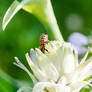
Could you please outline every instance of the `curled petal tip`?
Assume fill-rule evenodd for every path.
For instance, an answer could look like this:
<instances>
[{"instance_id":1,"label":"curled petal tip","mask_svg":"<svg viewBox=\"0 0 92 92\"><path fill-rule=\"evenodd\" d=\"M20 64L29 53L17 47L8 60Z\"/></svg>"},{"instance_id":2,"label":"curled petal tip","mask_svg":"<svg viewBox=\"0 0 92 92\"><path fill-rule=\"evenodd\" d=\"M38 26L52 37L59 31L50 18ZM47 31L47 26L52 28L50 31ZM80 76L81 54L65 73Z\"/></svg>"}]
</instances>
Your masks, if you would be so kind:
<instances>
[{"instance_id":1,"label":"curled petal tip","mask_svg":"<svg viewBox=\"0 0 92 92\"><path fill-rule=\"evenodd\" d=\"M15 55L14 59L17 60L18 59Z\"/></svg>"},{"instance_id":2,"label":"curled petal tip","mask_svg":"<svg viewBox=\"0 0 92 92\"><path fill-rule=\"evenodd\" d=\"M12 3L12 4L8 9L5 15L4 16L2 25L2 29L5 30L6 27L15 14L22 8L22 4L20 3L16 0Z\"/></svg>"},{"instance_id":3,"label":"curled petal tip","mask_svg":"<svg viewBox=\"0 0 92 92\"><path fill-rule=\"evenodd\" d=\"M29 54L27 53L24 55L27 57L29 57Z\"/></svg>"},{"instance_id":4,"label":"curled petal tip","mask_svg":"<svg viewBox=\"0 0 92 92\"><path fill-rule=\"evenodd\" d=\"M34 51L34 49L32 47L30 50L30 53L33 53Z\"/></svg>"}]
</instances>

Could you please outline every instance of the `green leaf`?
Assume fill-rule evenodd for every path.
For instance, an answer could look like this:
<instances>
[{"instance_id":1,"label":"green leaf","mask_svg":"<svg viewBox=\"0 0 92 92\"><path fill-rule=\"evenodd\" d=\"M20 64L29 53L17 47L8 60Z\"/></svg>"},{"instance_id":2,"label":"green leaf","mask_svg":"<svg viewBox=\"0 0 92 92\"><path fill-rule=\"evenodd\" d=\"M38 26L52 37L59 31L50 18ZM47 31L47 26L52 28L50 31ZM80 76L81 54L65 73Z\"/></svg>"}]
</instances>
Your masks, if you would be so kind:
<instances>
[{"instance_id":1,"label":"green leaf","mask_svg":"<svg viewBox=\"0 0 92 92\"><path fill-rule=\"evenodd\" d=\"M12 78L6 74L2 71L0 69L0 92L14 92L17 88L16 84L14 83L13 82Z\"/></svg>"}]
</instances>

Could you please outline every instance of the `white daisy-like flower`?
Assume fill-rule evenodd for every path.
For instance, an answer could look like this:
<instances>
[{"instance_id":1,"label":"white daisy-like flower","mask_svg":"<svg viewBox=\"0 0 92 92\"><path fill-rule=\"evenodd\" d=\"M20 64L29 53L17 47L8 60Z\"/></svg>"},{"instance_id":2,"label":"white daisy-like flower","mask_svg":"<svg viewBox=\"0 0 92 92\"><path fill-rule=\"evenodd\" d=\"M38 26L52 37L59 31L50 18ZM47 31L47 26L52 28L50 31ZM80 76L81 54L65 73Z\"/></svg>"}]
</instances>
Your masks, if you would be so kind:
<instances>
[{"instance_id":1,"label":"white daisy-like flower","mask_svg":"<svg viewBox=\"0 0 92 92\"><path fill-rule=\"evenodd\" d=\"M17 57L15 57L16 61L14 64L21 68L28 73L31 79L33 80L34 86L32 90L32 92L79 92L81 88L82 88L87 85L91 85L89 80L87 81L84 80L92 75L92 57L86 60L88 53L87 51L86 55L83 58L79 64L78 59L78 55L76 49L72 49L70 43L65 43L61 44L60 42L56 41L50 41L46 46L45 48L48 50L48 53L43 53L39 48L33 49L31 49L30 54L30 56L27 52L26 57L27 61L29 65L32 70L33 73L32 73L21 63Z\"/></svg>"}]
</instances>

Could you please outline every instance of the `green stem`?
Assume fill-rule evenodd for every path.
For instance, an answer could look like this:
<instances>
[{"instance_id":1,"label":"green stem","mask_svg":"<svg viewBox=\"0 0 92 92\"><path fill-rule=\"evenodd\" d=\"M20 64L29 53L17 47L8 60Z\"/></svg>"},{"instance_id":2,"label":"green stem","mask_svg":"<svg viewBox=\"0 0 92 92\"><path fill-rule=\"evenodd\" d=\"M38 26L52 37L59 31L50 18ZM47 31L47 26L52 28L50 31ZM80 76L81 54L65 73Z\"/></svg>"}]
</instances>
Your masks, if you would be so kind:
<instances>
[{"instance_id":1,"label":"green stem","mask_svg":"<svg viewBox=\"0 0 92 92\"><path fill-rule=\"evenodd\" d=\"M40 17L42 22L46 28L48 33L48 35L52 35L50 36L49 37L53 40L56 40L63 41L63 38L60 32L60 30L57 23L53 10L50 2L49 2L47 7L43 12L43 16L45 17Z\"/></svg>"},{"instance_id":2,"label":"green stem","mask_svg":"<svg viewBox=\"0 0 92 92\"><path fill-rule=\"evenodd\" d=\"M22 7L29 12L30 12L38 18L46 28L47 30L48 36L49 34L50 39L54 40L58 40L62 42L64 41L62 36L60 32L60 29L59 28L54 14L50 0L46 0L46 2L43 0L42 2L41 0L39 4L39 2L35 2L25 6L26 7Z\"/></svg>"}]
</instances>

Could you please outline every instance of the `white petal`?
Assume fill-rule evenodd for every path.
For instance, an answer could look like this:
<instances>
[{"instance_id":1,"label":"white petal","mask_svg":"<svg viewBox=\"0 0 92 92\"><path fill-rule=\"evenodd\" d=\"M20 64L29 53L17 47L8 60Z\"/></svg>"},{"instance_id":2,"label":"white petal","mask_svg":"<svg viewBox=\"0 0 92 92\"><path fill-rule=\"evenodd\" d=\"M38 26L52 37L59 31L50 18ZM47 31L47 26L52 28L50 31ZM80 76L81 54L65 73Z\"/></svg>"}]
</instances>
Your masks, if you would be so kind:
<instances>
[{"instance_id":1,"label":"white petal","mask_svg":"<svg viewBox=\"0 0 92 92\"><path fill-rule=\"evenodd\" d=\"M50 61L47 56L42 53L39 49L36 49L37 55L38 53L39 65L42 71L44 71L48 77L48 81L55 80L53 81L57 81L57 80L59 76L58 72L55 67Z\"/></svg>"},{"instance_id":2,"label":"white petal","mask_svg":"<svg viewBox=\"0 0 92 92\"><path fill-rule=\"evenodd\" d=\"M91 69L92 69L92 57L89 58L89 59L82 64L81 63L77 69L77 71L80 71L85 72Z\"/></svg>"},{"instance_id":3,"label":"white petal","mask_svg":"<svg viewBox=\"0 0 92 92\"><path fill-rule=\"evenodd\" d=\"M47 46L45 46L48 51L49 52L45 55L51 54L49 55L54 55L52 54L56 53L57 49L58 51L58 48L62 47L60 46L63 44L58 41L49 41L48 45L47 43L46 45Z\"/></svg>"},{"instance_id":4,"label":"white petal","mask_svg":"<svg viewBox=\"0 0 92 92\"><path fill-rule=\"evenodd\" d=\"M65 76L63 76L58 80L58 84L61 84L65 86L67 84L67 80Z\"/></svg>"},{"instance_id":5,"label":"white petal","mask_svg":"<svg viewBox=\"0 0 92 92\"><path fill-rule=\"evenodd\" d=\"M76 82L75 83L78 81L82 81L86 78L91 76L92 74L92 69L91 71L92 67L92 57L90 58L84 63L79 65L76 70L72 73L66 76L69 82L70 83Z\"/></svg>"},{"instance_id":6,"label":"white petal","mask_svg":"<svg viewBox=\"0 0 92 92\"><path fill-rule=\"evenodd\" d=\"M79 92L81 88L82 88L87 85L89 84L83 81L81 82L74 83L70 85L71 89L71 90L75 92L75 90Z\"/></svg>"},{"instance_id":7,"label":"white petal","mask_svg":"<svg viewBox=\"0 0 92 92\"><path fill-rule=\"evenodd\" d=\"M83 58L80 63L81 64L82 64L86 61L89 51L90 50L88 50Z\"/></svg>"},{"instance_id":8,"label":"white petal","mask_svg":"<svg viewBox=\"0 0 92 92\"><path fill-rule=\"evenodd\" d=\"M35 65L34 64L28 54L27 52L26 57L27 61L30 67L35 75L39 81L46 81L47 78L46 77L45 73L43 72Z\"/></svg>"},{"instance_id":9,"label":"white petal","mask_svg":"<svg viewBox=\"0 0 92 92\"><path fill-rule=\"evenodd\" d=\"M61 85L63 84L59 85L60 84L56 85L56 92L71 92L70 89L70 87L66 86Z\"/></svg>"},{"instance_id":10,"label":"white petal","mask_svg":"<svg viewBox=\"0 0 92 92\"><path fill-rule=\"evenodd\" d=\"M37 82L36 78L33 76L34 75L29 72L29 71L21 62L16 56L15 58L16 62L12 63L14 64L25 71L26 73L27 71L27 73L30 77L35 85Z\"/></svg>"},{"instance_id":11,"label":"white petal","mask_svg":"<svg viewBox=\"0 0 92 92\"><path fill-rule=\"evenodd\" d=\"M30 56L34 64L39 67L38 62L39 62L35 51L32 49L30 51Z\"/></svg>"},{"instance_id":12,"label":"white petal","mask_svg":"<svg viewBox=\"0 0 92 92\"><path fill-rule=\"evenodd\" d=\"M22 4L21 4L16 0L12 3L12 4L8 9L4 17L2 26L3 30L5 29L7 25L16 13L22 8Z\"/></svg>"},{"instance_id":13,"label":"white petal","mask_svg":"<svg viewBox=\"0 0 92 92\"><path fill-rule=\"evenodd\" d=\"M80 78L78 80L82 81L91 76L92 76L92 70L87 70L89 71L83 72L81 73L80 71L80 73L78 77Z\"/></svg>"},{"instance_id":14,"label":"white petal","mask_svg":"<svg viewBox=\"0 0 92 92\"><path fill-rule=\"evenodd\" d=\"M51 86L55 85L55 84L47 82L41 82L37 83L34 87L32 92L45 92L45 90L47 87L51 87ZM54 88L53 90L52 88L52 92L55 92Z\"/></svg>"},{"instance_id":15,"label":"white petal","mask_svg":"<svg viewBox=\"0 0 92 92\"><path fill-rule=\"evenodd\" d=\"M70 87L61 85L62 84L57 84L46 82L41 82L37 84L34 86L34 87L32 92L45 92L45 90L48 90L48 92L70 92Z\"/></svg>"},{"instance_id":16,"label":"white petal","mask_svg":"<svg viewBox=\"0 0 92 92\"><path fill-rule=\"evenodd\" d=\"M63 60L64 54L64 49L65 48L61 47L56 51L56 53L52 55L53 54L49 55L48 55L50 62L52 62L54 66L55 66L61 76L63 73L61 73L61 68Z\"/></svg>"},{"instance_id":17,"label":"white petal","mask_svg":"<svg viewBox=\"0 0 92 92\"><path fill-rule=\"evenodd\" d=\"M73 53L71 46L71 44L69 44L65 43L63 47L64 47L64 56L62 62L61 70L65 73L71 73L75 68L75 61Z\"/></svg>"}]
</instances>

